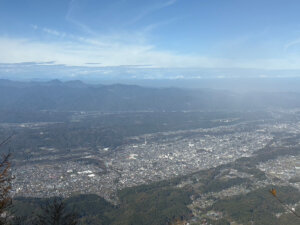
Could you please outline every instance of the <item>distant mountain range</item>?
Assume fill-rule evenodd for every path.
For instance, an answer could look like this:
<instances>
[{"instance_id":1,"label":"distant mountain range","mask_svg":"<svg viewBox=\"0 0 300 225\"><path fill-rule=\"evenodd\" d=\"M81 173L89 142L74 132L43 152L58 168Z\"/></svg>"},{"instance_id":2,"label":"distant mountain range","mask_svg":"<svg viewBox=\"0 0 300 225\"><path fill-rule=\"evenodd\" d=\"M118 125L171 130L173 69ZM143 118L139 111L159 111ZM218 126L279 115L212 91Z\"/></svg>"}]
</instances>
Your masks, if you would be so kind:
<instances>
[{"instance_id":1,"label":"distant mountain range","mask_svg":"<svg viewBox=\"0 0 300 225\"><path fill-rule=\"evenodd\" d=\"M163 111L206 110L231 110L277 108L291 108L300 107L300 93L296 92L255 92L239 93L226 90L202 89L159 88L152 88L133 85L124 85L120 84L108 85L94 85L86 84L80 81L74 81L62 82L58 80L54 80L47 82L20 82L8 80L0 80L0 110L22 110L26 111L39 110L78 111Z\"/></svg>"}]
</instances>

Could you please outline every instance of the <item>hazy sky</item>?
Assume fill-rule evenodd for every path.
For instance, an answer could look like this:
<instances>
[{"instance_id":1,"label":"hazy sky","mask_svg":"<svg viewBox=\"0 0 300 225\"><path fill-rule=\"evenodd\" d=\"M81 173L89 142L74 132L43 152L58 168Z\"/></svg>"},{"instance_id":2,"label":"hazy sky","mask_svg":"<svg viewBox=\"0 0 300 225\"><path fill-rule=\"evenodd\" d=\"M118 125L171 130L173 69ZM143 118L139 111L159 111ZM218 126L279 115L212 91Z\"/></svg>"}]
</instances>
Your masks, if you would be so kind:
<instances>
[{"instance_id":1,"label":"hazy sky","mask_svg":"<svg viewBox=\"0 0 300 225\"><path fill-rule=\"evenodd\" d=\"M236 71L250 71L253 75L257 70L257 77L272 74L279 76L284 76L284 71L291 71L294 76L300 68L300 0L294 0L115 0L0 0L0 75L20 73L38 73L42 74L51 67L56 74L65 75L103 75L126 74L134 77L143 74L155 72L157 77L163 77L171 73L183 78L186 74L196 77L211 73L217 72L219 76L237 73Z\"/></svg>"}]
</instances>

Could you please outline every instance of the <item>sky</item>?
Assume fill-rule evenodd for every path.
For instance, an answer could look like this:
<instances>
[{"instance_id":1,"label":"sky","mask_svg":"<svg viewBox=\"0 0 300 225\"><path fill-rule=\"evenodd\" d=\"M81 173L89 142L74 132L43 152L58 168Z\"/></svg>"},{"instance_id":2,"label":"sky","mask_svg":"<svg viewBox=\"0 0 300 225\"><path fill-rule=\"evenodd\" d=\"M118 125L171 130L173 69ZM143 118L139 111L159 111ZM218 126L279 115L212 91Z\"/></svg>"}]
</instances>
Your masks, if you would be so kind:
<instances>
[{"instance_id":1,"label":"sky","mask_svg":"<svg viewBox=\"0 0 300 225\"><path fill-rule=\"evenodd\" d=\"M105 0L0 0L0 77L5 78L16 77L33 78L62 77L77 78L100 78L161 79L173 79L215 77L221 78L232 77L279 77L300 76L300 2L296 0Z\"/></svg>"}]
</instances>

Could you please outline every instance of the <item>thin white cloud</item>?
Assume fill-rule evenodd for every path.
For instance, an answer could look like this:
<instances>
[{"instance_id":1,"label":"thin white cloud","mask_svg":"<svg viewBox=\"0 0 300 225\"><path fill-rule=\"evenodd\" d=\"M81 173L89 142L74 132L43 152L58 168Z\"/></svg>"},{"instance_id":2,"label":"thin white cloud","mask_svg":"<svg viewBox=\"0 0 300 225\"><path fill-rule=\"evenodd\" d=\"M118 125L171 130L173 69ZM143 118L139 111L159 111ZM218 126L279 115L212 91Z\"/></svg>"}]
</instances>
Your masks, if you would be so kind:
<instances>
[{"instance_id":1,"label":"thin white cloud","mask_svg":"<svg viewBox=\"0 0 300 225\"><path fill-rule=\"evenodd\" d=\"M170 0L168 1L162 5L163 8L166 7L173 5L178 1L176 0Z\"/></svg>"},{"instance_id":2,"label":"thin white cloud","mask_svg":"<svg viewBox=\"0 0 300 225\"><path fill-rule=\"evenodd\" d=\"M47 42L47 43L32 41L25 39L8 38L0 37L0 63L40 62L54 61L58 64L64 64L68 66L88 66L92 67L96 65L85 63L100 63L104 67L110 66L133 65L139 66L149 65L153 68L247 68L270 69L300 69L300 57L286 58L243 60L244 59L235 60L224 58L218 58L206 57L199 55L190 55L158 50L152 45L127 44L116 42L109 42L107 41L82 38L75 41L65 40L67 41Z\"/></svg>"},{"instance_id":3,"label":"thin white cloud","mask_svg":"<svg viewBox=\"0 0 300 225\"><path fill-rule=\"evenodd\" d=\"M135 30L130 30L130 32L125 33L126 27L138 22L140 20L156 11L169 7L177 3L179 0L164 0L154 1L149 4L145 4L138 12L138 8L136 11L136 17L134 12L130 17L126 18L119 18L119 23L117 24L121 27L120 29L116 28L107 32L104 34L93 29L89 25L84 23L78 16L82 14L81 0L71 0L65 17L66 20L81 30L85 35L94 38L83 38L89 42L99 42L98 39L112 39L116 42L128 42L135 43L144 44L146 39L145 36L147 35L156 28L160 26L167 25L173 22L179 18L173 18L148 25ZM112 1L106 6L104 15L119 15L119 11L122 11L122 7L129 3L124 0L119 1ZM101 18L101 9L99 9L99 16L98 20L105 20L110 18ZM46 32L51 33L58 36L58 33L50 32L53 30L45 30ZM73 36L72 38L77 38Z\"/></svg>"},{"instance_id":4,"label":"thin white cloud","mask_svg":"<svg viewBox=\"0 0 300 225\"><path fill-rule=\"evenodd\" d=\"M284 46L284 50L286 51L291 48L295 46L300 44L300 39L296 39L291 41L290 41Z\"/></svg>"},{"instance_id":5,"label":"thin white cloud","mask_svg":"<svg viewBox=\"0 0 300 225\"><path fill-rule=\"evenodd\" d=\"M60 37L65 37L66 35L66 33L57 31L57 30L46 28L44 28L41 30L49 34Z\"/></svg>"},{"instance_id":6,"label":"thin white cloud","mask_svg":"<svg viewBox=\"0 0 300 225\"><path fill-rule=\"evenodd\" d=\"M48 34L58 37L62 37L62 38L67 36L68 35L64 32L61 32L54 29L52 29L45 27L42 28L36 25L31 25L32 28L37 31L41 31Z\"/></svg>"},{"instance_id":7,"label":"thin white cloud","mask_svg":"<svg viewBox=\"0 0 300 225\"><path fill-rule=\"evenodd\" d=\"M138 15L128 22L128 24L132 24L136 23L141 20L145 17L159 10L161 10L165 8L169 7L173 5L178 1L176 0L170 0L168 1L164 1L157 4L151 4L151 6L141 11Z\"/></svg>"},{"instance_id":8,"label":"thin white cloud","mask_svg":"<svg viewBox=\"0 0 300 225\"><path fill-rule=\"evenodd\" d=\"M92 35L96 35L96 31L95 33L90 27L83 23L75 19L72 14L75 9L73 8L79 7L76 0L71 0L69 3L69 5L65 18L67 21L73 24L79 28L86 33Z\"/></svg>"},{"instance_id":9,"label":"thin white cloud","mask_svg":"<svg viewBox=\"0 0 300 225\"><path fill-rule=\"evenodd\" d=\"M31 24L31 27L35 30L39 29L38 28L38 26L34 24Z\"/></svg>"},{"instance_id":10,"label":"thin white cloud","mask_svg":"<svg viewBox=\"0 0 300 225\"><path fill-rule=\"evenodd\" d=\"M207 59L197 57L173 54L173 53L155 50L153 46L149 45L125 45L121 43L107 43L95 40L85 40L82 42L54 42L50 43L34 42L24 39L0 38L0 62L5 63L15 63L27 61L55 61L59 64L65 64L71 66L79 66L86 65L87 62L94 62L98 63L101 62L103 66L137 65L152 65L155 67L164 67L193 66L203 64L202 66L208 65Z\"/></svg>"},{"instance_id":11,"label":"thin white cloud","mask_svg":"<svg viewBox=\"0 0 300 225\"><path fill-rule=\"evenodd\" d=\"M167 20L162 21L155 23L150 24L143 28L143 33L147 33L152 31L158 28L159 27L168 25L175 22L176 21L180 20L179 19L178 17L174 18L171 18Z\"/></svg>"}]
</instances>

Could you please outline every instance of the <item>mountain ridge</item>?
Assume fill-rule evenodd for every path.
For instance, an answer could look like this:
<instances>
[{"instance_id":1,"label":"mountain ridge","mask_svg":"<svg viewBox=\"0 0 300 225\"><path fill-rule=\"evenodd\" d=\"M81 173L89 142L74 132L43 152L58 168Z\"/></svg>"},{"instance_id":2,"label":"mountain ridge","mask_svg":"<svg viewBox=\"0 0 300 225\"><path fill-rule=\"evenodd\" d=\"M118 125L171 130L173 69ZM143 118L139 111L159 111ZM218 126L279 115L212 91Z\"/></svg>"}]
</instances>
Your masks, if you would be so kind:
<instances>
[{"instance_id":1,"label":"mountain ridge","mask_svg":"<svg viewBox=\"0 0 300 225\"><path fill-rule=\"evenodd\" d=\"M23 82L7 80L0 80L0 110L47 110L70 111L103 111L107 112L126 111L182 111L205 110L225 110L229 109L240 110L248 110L266 108L293 108L300 107L300 93L296 92L255 92L239 93L228 90L204 89L185 89L173 87L160 88L142 87L144 86L121 84L104 85L98 84L87 84L78 80L63 82L59 80L53 80L46 82Z\"/></svg>"}]
</instances>

